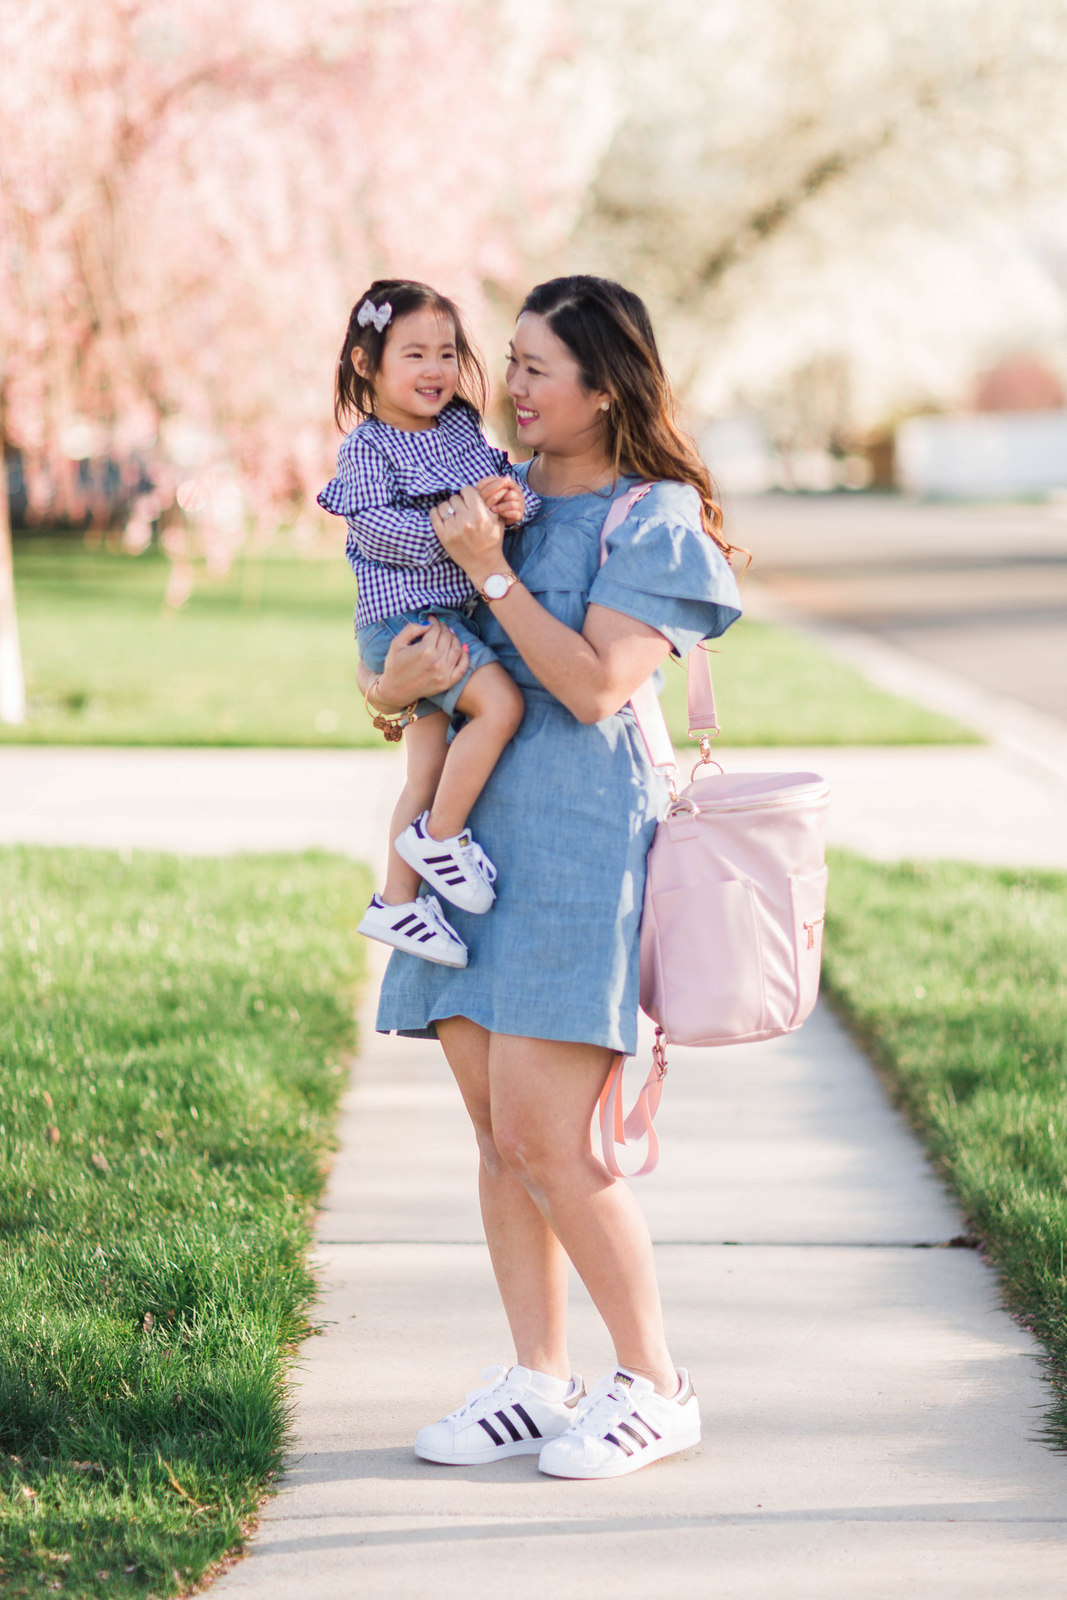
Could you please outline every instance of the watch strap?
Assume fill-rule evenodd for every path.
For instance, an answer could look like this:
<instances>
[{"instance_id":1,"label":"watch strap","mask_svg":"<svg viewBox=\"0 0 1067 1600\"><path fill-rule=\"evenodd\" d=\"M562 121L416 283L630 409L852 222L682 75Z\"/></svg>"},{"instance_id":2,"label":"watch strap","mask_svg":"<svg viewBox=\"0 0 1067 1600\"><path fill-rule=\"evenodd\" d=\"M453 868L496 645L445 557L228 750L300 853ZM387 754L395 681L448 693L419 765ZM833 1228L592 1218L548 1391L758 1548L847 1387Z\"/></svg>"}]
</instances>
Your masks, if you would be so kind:
<instances>
[{"instance_id":1,"label":"watch strap","mask_svg":"<svg viewBox=\"0 0 1067 1600\"><path fill-rule=\"evenodd\" d=\"M490 595L484 586L479 588L478 592L481 598L488 603L504 598L511 589L519 580L517 574L509 569L504 572L496 572L489 574L485 581L486 586L494 580L502 580L506 586L499 594Z\"/></svg>"}]
</instances>

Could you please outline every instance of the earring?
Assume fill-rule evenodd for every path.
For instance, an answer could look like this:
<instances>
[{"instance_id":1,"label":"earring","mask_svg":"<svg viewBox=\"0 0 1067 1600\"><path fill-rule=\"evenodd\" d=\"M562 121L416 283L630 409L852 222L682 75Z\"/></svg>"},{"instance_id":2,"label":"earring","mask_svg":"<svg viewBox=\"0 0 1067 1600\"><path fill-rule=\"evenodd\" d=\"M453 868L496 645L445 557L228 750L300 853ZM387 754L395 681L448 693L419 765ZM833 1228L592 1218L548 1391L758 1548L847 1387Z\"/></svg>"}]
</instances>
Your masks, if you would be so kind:
<instances>
[{"instance_id":1,"label":"earring","mask_svg":"<svg viewBox=\"0 0 1067 1600\"><path fill-rule=\"evenodd\" d=\"M607 412L610 408L610 401L605 401L600 403L600 410Z\"/></svg>"}]
</instances>

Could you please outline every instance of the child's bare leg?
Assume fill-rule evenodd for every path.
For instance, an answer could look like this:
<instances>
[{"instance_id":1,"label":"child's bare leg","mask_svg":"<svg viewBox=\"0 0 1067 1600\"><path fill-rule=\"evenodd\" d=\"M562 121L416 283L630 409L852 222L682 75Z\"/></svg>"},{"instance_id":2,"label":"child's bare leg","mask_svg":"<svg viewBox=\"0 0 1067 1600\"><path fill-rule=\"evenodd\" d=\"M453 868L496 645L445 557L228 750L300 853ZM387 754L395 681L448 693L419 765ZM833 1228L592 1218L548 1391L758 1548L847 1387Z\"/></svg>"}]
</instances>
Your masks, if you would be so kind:
<instances>
[{"instance_id":1,"label":"child's bare leg","mask_svg":"<svg viewBox=\"0 0 1067 1600\"><path fill-rule=\"evenodd\" d=\"M418 872L402 860L394 848L394 842L399 833L432 805L445 762L449 719L444 712L434 712L410 722L403 732L407 766L405 784L392 815L387 875L381 898L387 905L406 904L416 898L421 880Z\"/></svg>"},{"instance_id":2,"label":"child's bare leg","mask_svg":"<svg viewBox=\"0 0 1067 1600\"><path fill-rule=\"evenodd\" d=\"M524 713L524 697L505 669L495 662L473 671L458 701L458 709L470 719L455 737L448 749L431 807L427 827L430 837L447 840L461 832L475 803L506 745L517 731Z\"/></svg>"}]
</instances>

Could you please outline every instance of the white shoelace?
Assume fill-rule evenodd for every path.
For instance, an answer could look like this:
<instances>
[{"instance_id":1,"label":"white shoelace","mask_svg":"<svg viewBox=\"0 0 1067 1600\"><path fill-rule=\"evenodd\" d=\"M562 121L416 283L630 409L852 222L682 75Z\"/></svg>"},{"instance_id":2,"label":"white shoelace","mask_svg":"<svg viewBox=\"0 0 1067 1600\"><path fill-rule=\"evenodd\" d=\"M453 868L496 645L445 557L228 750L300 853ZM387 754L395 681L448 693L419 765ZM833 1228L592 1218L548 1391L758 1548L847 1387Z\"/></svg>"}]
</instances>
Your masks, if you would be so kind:
<instances>
[{"instance_id":1,"label":"white shoelace","mask_svg":"<svg viewBox=\"0 0 1067 1600\"><path fill-rule=\"evenodd\" d=\"M491 885L497 879L497 870L479 845L473 839L466 847L458 847L460 853L464 859L464 863L470 865L476 873L481 873Z\"/></svg>"},{"instance_id":2,"label":"white shoelace","mask_svg":"<svg viewBox=\"0 0 1067 1600\"><path fill-rule=\"evenodd\" d=\"M480 1410L485 1411L484 1403L491 1395L495 1404L492 1409L510 1399L512 1395L521 1392L521 1386L513 1382L507 1377L509 1369L501 1366L485 1368L481 1375L485 1382L483 1387L470 1391L467 1395L464 1404L451 1414L449 1420L460 1422L472 1417Z\"/></svg>"},{"instance_id":3,"label":"white shoelace","mask_svg":"<svg viewBox=\"0 0 1067 1600\"><path fill-rule=\"evenodd\" d=\"M572 1429L581 1433L601 1437L622 1418L636 1413L636 1408L630 1395L625 1391L614 1388L609 1378L598 1383L591 1392L585 1405L580 1408Z\"/></svg>"},{"instance_id":4,"label":"white shoelace","mask_svg":"<svg viewBox=\"0 0 1067 1600\"><path fill-rule=\"evenodd\" d=\"M447 923L438 901L435 896L421 896L417 903L421 906L424 919L433 926L450 941L454 943L456 937L453 930Z\"/></svg>"}]
</instances>

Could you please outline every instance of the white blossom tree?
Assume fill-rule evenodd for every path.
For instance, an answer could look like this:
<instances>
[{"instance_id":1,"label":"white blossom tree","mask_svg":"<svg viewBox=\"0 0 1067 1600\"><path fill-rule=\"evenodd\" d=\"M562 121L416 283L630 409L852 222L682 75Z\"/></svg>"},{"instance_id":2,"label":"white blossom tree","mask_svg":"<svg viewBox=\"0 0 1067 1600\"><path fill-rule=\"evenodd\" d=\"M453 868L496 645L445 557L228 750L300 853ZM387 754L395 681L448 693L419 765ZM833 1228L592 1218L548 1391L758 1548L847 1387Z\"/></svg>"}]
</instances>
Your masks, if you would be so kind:
<instances>
[{"instance_id":1,"label":"white blossom tree","mask_svg":"<svg viewBox=\"0 0 1067 1600\"><path fill-rule=\"evenodd\" d=\"M1066 362L1063 267L1067 223L1062 178L1067 151L1067 10L1056 0L903 0L889 9L870 0L674 0L649 8L631 0L614 0L590 18L591 42L610 63L620 114L612 144L600 166L573 253L644 287L658 313L669 355L698 411L713 411L783 391L794 375L835 360L849 374L847 407L856 422L872 424L900 406L954 399L979 360L1016 345L1056 342Z\"/></svg>"}]
</instances>

